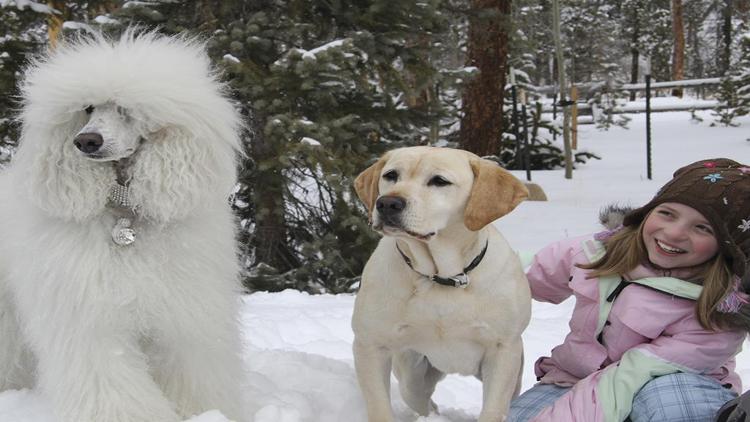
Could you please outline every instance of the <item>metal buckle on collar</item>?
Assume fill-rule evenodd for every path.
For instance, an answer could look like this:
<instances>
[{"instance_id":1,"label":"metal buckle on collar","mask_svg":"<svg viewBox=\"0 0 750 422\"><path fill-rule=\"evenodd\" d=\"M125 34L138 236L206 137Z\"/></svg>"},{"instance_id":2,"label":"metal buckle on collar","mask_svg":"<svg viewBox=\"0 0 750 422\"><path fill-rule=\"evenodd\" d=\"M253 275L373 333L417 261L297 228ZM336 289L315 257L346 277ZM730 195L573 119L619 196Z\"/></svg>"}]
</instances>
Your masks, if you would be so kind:
<instances>
[{"instance_id":1,"label":"metal buckle on collar","mask_svg":"<svg viewBox=\"0 0 750 422\"><path fill-rule=\"evenodd\" d=\"M469 275L465 273L462 273L452 277L450 278L454 280L455 286L459 288L466 288L469 284L470 282Z\"/></svg>"},{"instance_id":2,"label":"metal buckle on collar","mask_svg":"<svg viewBox=\"0 0 750 422\"><path fill-rule=\"evenodd\" d=\"M469 285L470 281L468 274L462 273L457 275L449 277L441 277L437 275L433 275L429 277L430 280L439 284L454 287L461 288L465 288Z\"/></svg>"}]
</instances>

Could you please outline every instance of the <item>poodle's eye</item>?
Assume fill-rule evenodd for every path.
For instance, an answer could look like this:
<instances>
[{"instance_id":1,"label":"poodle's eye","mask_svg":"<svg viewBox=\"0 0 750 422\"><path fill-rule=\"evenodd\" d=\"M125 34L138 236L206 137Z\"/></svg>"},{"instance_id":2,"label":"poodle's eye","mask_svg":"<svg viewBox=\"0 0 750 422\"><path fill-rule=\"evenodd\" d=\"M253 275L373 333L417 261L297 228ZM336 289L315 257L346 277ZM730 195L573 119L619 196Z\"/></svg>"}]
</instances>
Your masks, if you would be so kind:
<instances>
[{"instance_id":1,"label":"poodle's eye","mask_svg":"<svg viewBox=\"0 0 750 422\"><path fill-rule=\"evenodd\" d=\"M398 179L398 172L395 170L391 170L383 174L382 178L387 181L392 182L396 182Z\"/></svg>"},{"instance_id":2,"label":"poodle's eye","mask_svg":"<svg viewBox=\"0 0 750 422\"><path fill-rule=\"evenodd\" d=\"M121 116L124 117L128 117L128 114L126 109L120 106L117 106L116 109L117 113Z\"/></svg>"},{"instance_id":3,"label":"poodle's eye","mask_svg":"<svg viewBox=\"0 0 750 422\"><path fill-rule=\"evenodd\" d=\"M450 181L441 176L433 176L428 182L428 186L433 186L442 187L447 186L452 184Z\"/></svg>"},{"instance_id":4,"label":"poodle's eye","mask_svg":"<svg viewBox=\"0 0 750 422\"><path fill-rule=\"evenodd\" d=\"M93 105L89 105L83 110L87 113L85 114L92 114L95 108Z\"/></svg>"}]
</instances>

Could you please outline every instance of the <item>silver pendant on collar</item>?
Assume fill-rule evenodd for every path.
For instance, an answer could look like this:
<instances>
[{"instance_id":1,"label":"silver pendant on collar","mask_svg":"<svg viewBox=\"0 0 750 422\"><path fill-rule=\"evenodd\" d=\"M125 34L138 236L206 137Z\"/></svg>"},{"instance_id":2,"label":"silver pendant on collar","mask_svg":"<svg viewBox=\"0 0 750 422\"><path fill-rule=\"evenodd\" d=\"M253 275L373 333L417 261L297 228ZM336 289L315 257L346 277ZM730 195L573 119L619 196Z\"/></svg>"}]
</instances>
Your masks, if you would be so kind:
<instances>
[{"instance_id":1,"label":"silver pendant on collar","mask_svg":"<svg viewBox=\"0 0 750 422\"><path fill-rule=\"evenodd\" d=\"M117 183L111 189L109 195L109 205L114 209L115 215L120 215L115 224L111 233L114 243L120 246L127 246L133 244L136 239L136 232L132 227L134 219L136 215L134 207L130 200L129 191L128 187ZM122 215L127 215L127 217L122 217Z\"/></svg>"},{"instance_id":2,"label":"silver pendant on collar","mask_svg":"<svg viewBox=\"0 0 750 422\"><path fill-rule=\"evenodd\" d=\"M126 218L119 218L112 231L112 238L115 244L122 246L126 246L131 244L135 242L136 238L136 233L134 229L132 229L132 223L130 219Z\"/></svg>"}]
</instances>

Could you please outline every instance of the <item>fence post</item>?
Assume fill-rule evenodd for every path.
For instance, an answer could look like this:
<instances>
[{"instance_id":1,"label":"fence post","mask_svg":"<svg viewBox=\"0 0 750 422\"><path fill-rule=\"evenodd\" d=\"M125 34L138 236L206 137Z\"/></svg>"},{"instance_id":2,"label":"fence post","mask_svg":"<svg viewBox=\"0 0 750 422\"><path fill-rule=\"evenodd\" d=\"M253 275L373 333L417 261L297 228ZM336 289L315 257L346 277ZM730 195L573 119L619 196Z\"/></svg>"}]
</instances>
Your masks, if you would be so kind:
<instances>
[{"instance_id":1,"label":"fence post","mask_svg":"<svg viewBox=\"0 0 750 422\"><path fill-rule=\"evenodd\" d=\"M556 91L555 91L553 95L553 103L552 101L553 110L552 108L553 117L552 121L556 124L558 95ZM557 131L553 131L552 134L553 140L556 140Z\"/></svg>"},{"instance_id":2,"label":"fence post","mask_svg":"<svg viewBox=\"0 0 750 422\"><path fill-rule=\"evenodd\" d=\"M646 88L646 130L647 152L647 177L650 181L652 178L652 172L651 141L651 90L650 57L647 58L645 78Z\"/></svg>"},{"instance_id":3,"label":"fence post","mask_svg":"<svg viewBox=\"0 0 750 422\"><path fill-rule=\"evenodd\" d=\"M511 124L513 128L513 133L515 137L515 155L514 160L516 169L520 169L523 161L520 133L518 121L517 102L517 90L514 69L511 67L509 71L510 76L511 92L512 101Z\"/></svg>"},{"instance_id":4,"label":"fence post","mask_svg":"<svg viewBox=\"0 0 750 422\"><path fill-rule=\"evenodd\" d=\"M572 113L571 122L571 133L572 137L571 148L576 151L577 148L577 142L578 122L577 124L578 112L577 104L578 96L578 90L576 86L572 84L570 93L571 97L572 107L571 115Z\"/></svg>"},{"instance_id":5,"label":"fence post","mask_svg":"<svg viewBox=\"0 0 750 422\"><path fill-rule=\"evenodd\" d=\"M521 111L523 122L523 158L524 166L526 173L526 178L530 183L531 179L530 158L528 129L527 114L527 110L525 98L525 95L522 95L522 106Z\"/></svg>"}]
</instances>

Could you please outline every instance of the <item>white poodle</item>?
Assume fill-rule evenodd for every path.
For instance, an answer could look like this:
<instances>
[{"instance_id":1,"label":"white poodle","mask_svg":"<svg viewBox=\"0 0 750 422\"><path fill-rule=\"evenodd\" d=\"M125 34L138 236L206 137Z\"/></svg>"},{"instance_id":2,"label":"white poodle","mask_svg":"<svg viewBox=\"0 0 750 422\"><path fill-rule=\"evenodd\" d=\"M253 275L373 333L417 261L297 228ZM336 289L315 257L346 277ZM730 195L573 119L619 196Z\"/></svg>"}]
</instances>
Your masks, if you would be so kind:
<instances>
[{"instance_id":1,"label":"white poodle","mask_svg":"<svg viewBox=\"0 0 750 422\"><path fill-rule=\"evenodd\" d=\"M172 422L216 408L234 420L244 420L240 397L243 376L238 322L239 286L235 236L235 221L227 199L235 182L241 125L239 116L222 91L200 41L129 31L118 41L98 35L62 46L31 65L23 83L22 136L12 164L0 177L0 390L37 386L50 400L57 418L64 422Z\"/></svg>"}]
</instances>

